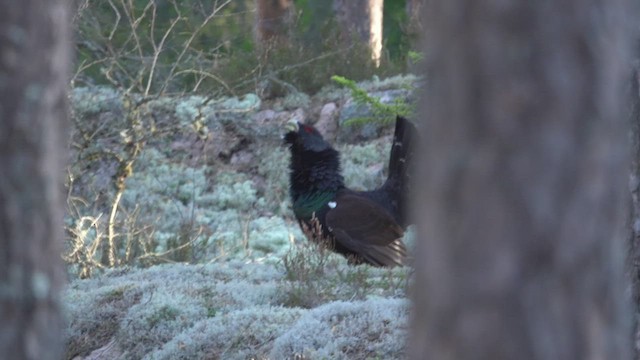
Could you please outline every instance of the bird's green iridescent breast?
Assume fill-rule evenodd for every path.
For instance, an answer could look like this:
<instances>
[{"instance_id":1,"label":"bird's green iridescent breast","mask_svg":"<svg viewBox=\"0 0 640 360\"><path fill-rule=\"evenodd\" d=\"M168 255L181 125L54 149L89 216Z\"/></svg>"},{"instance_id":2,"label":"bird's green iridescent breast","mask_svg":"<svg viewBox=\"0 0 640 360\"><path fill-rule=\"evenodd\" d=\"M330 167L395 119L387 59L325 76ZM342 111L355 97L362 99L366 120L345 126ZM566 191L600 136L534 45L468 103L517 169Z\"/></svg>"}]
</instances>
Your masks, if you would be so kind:
<instances>
[{"instance_id":1,"label":"bird's green iridescent breast","mask_svg":"<svg viewBox=\"0 0 640 360\"><path fill-rule=\"evenodd\" d=\"M318 192L300 196L294 201L293 206L293 211L297 218L301 218L303 219L312 217L314 212L318 211L335 197L336 193L334 192Z\"/></svg>"}]
</instances>

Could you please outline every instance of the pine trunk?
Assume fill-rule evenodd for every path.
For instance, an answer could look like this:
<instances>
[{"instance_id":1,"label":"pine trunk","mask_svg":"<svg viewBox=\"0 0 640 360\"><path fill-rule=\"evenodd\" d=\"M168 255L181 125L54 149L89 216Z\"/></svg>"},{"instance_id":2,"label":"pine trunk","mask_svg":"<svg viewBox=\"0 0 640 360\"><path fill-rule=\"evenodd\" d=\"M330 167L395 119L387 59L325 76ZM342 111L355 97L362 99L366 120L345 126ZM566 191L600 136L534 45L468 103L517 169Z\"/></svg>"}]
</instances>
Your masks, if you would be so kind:
<instances>
[{"instance_id":1,"label":"pine trunk","mask_svg":"<svg viewBox=\"0 0 640 360\"><path fill-rule=\"evenodd\" d=\"M630 91L631 109L630 116L632 155L630 183L631 197L631 211L629 224L631 228L630 237L629 271L632 282L632 294L634 307L636 335L635 339L636 349L636 354L638 354L640 349L640 333L637 320L640 315L640 60L636 59L632 73Z\"/></svg>"},{"instance_id":2,"label":"pine trunk","mask_svg":"<svg viewBox=\"0 0 640 360\"><path fill-rule=\"evenodd\" d=\"M575 0L544 2L527 1L451 0L425 3L427 77L424 167L420 216L414 322L411 349L414 359L561 359L632 359L632 318L625 274L625 220L628 207L628 149L623 94L629 48L628 5L626 0Z\"/></svg>"},{"instance_id":3,"label":"pine trunk","mask_svg":"<svg viewBox=\"0 0 640 360\"><path fill-rule=\"evenodd\" d=\"M292 18L293 4L293 0L257 0L257 31L258 39L263 48L267 50L270 46L287 44L289 41L289 29Z\"/></svg>"},{"instance_id":4,"label":"pine trunk","mask_svg":"<svg viewBox=\"0 0 640 360\"><path fill-rule=\"evenodd\" d=\"M336 13L336 17L342 34L343 40L350 44L359 41L365 43L371 52L372 59L378 66L380 61L382 48L383 26L383 0L334 0L334 6Z\"/></svg>"},{"instance_id":5,"label":"pine trunk","mask_svg":"<svg viewBox=\"0 0 640 360\"><path fill-rule=\"evenodd\" d=\"M61 355L61 324L60 305L57 294L62 281L62 270L60 258L63 229L62 223L64 162L62 156L67 139L66 126L66 92L68 81L71 49L67 1L58 0L3 1L0 16L0 132L0 279L0 358L5 359L59 359Z\"/></svg>"},{"instance_id":6,"label":"pine trunk","mask_svg":"<svg viewBox=\"0 0 640 360\"><path fill-rule=\"evenodd\" d=\"M422 22L421 20L422 10L425 0L406 0L406 8L408 19L408 25L405 31L411 36L420 36L423 32Z\"/></svg>"}]
</instances>

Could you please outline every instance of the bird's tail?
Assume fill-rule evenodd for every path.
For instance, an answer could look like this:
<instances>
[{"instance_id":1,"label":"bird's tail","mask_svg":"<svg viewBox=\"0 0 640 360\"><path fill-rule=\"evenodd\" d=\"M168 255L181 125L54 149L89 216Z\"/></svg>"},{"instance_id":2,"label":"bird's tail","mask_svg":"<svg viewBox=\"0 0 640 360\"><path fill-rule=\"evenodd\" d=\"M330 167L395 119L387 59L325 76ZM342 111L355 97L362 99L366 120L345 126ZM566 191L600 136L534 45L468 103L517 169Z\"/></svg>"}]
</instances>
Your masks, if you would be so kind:
<instances>
[{"instance_id":1,"label":"bird's tail","mask_svg":"<svg viewBox=\"0 0 640 360\"><path fill-rule=\"evenodd\" d=\"M387 191L393 193L398 202L397 207L399 211L401 221L403 226L409 221L405 215L407 203L406 199L409 195L410 164L412 161L418 135L416 127L407 119L401 116L397 116L392 146L390 153L388 173L388 177L383 187Z\"/></svg>"}]
</instances>

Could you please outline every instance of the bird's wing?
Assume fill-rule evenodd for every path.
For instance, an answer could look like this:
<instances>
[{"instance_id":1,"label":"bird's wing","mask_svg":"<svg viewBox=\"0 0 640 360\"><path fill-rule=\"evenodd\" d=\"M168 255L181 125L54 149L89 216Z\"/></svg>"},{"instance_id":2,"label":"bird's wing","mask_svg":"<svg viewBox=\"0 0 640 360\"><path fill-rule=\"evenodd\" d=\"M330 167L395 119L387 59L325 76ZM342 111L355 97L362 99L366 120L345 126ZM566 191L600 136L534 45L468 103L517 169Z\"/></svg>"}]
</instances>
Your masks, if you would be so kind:
<instances>
[{"instance_id":1,"label":"bird's wing","mask_svg":"<svg viewBox=\"0 0 640 360\"><path fill-rule=\"evenodd\" d=\"M403 236L403 230L396 222L389 212L371 200L363 196L354 194L339 194L330 206L332 208L327 212L326 219L327 225L332 232L341 231L356 241L360 241L369 245L386 246L395 240Z\"/></svg>"},{"instance_id":2,"label":"bird's wing","mask_svg":"<svg viewBox=\"0 0 640 360\"><path fill-rule=\"evenodd\" d=\"M406 258L406 249L401 240L404 232L400 226L386 210L368 198L354 194L338 194L326 216L326 222L328 229L339 243L360 255L370 263L381 266L403 265Z\"/></svg>"},{"instance_id":3,"label":"bird's wing","mask_svg":"<svg viewBox=\"0 0 640 360\"><path fill-rule=\"evenodd\" d=\"M397 239L386 246L371 245L357 241L352 238L339 229L334 235L337 241L356 253L369 264L381 267L390 267L407 265L408 259L406 248L401 238Z\"/></svg>"}]
</instances>

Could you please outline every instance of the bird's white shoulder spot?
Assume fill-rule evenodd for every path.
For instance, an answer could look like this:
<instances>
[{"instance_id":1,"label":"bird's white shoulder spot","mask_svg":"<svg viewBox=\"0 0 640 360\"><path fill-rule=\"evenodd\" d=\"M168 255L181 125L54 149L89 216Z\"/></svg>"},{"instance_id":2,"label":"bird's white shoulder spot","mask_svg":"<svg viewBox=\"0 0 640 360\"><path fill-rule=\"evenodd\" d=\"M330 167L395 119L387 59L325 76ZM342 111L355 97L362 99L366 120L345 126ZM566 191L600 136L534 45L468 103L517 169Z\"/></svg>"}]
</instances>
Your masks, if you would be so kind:
<instances>
[{"instance_id":1,"label":"bird's white shoulder spot","mask_svg":"<svg viewBox=\"0 0 640 360\"><path fill-rule=\"evenodd\" d=\"M327 205L332 209L336 207L337 206L337 202L333 201L329 201Z\"/></svg>"}]
</instances>

